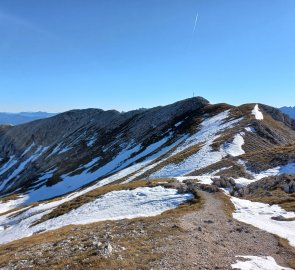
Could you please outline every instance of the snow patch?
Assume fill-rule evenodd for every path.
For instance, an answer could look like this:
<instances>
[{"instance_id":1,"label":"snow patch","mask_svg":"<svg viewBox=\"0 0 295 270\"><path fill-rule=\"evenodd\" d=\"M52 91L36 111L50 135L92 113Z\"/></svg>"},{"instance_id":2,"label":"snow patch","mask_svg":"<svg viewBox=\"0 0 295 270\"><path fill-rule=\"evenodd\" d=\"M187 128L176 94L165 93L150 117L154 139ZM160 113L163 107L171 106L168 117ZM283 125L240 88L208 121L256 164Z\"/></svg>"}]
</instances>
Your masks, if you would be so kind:
<instances>
[{"instance_id":1,"label":"snow patch","mask_svg":"<svg viewBox=\"0 0 295 270\"><path fill-rule=\"evenodd\" d=\"M10 200L5 202L1 202L1 197L0 200L0 214L3 213L4 213L13 209L19 206L26 201L27 197L25 196L23 196L15 200Z\"/></svg>"},{"instance_id":2,"label":"snow patch","mask_svg":"<svg viewBox=\"0 0 295 270\"><path fill-rule=\"evenodd\" d=\"M245 152L242 148L245 142L243 137L244 133L242 132L243 133L236 134L232 143L226 144L223 148L224 151L230 155L234 157L244 154L245 154Z\"/></svg>"},{"instance_id":3,"label":"snow patch","mask_svg":"<svg viewBox=\"0 0 295 270\"><path fill-rule=\"evenodd\" d=\"M237 263L233 264L232 267L233 269L250 270L292 270L291 268L287 268L279 266L276 262L273 257L267 256L236 256L237 258L241 258L246 259L246 261L242 261L238 260Z\"/></svg>"},{"instance_id":4,"label":"snow patch","mask_svg":"<svg viewBox=\"0 0 295 270\"><path fill-rule=\"evenodd\" d=\"M23 152L22 157L24 156L29 152L30 152L35 145L35 143L33 143Z\"/></svg>"},{"instance_id":5,"label":"snow patch","mask_svg":"<svg viewBox=\"0 0 295 270\"><path fill-rule=\"evenodd\" d=\"M171 163L151 175L150 174L150 178L159 178L174 177L183 176L197 170L208 166L219 161L228 154L227 150L231 153L236 154L240 154L242 141L240 138L236 139L233 145L228 145L226 149L220 149L220 151L212 151L211 143L220 136L219 133L228 128L232 127L236 123L242 119L240 119L225 121L229 115L229 111L225 111L213 117L209 118L205 120L201 123L201 129L193 135L187 138L171 155L174 155L192 146L199 144L204 144L201 148L197 153L190 156L178 164Z\"/></svg>"},{"instance_id":6,"label":"snow patch","mask_svg":"<svg viewBox=\"0 0 295 270\"><path fill-rule=\"evenodd\" d=\"M266 177L273 176L275 176L283 174L295 174L295 163L293 162L289 163L285 165L272 168L265 171L262 171L258 173L255 173L249 170L243 160L239 160L238 163L243 166L245 170L248 174L252 175L254 179L253 181L256 181Z\"/></svg>"},{"instance_id":7,"label":"snow patch","mask_svg":"<svg viewBox=\"0 0 295 270\"><path fill-rule=\"evenodd\" d=\"M0 171L0 175L4 174L6 172L17 163L17 159L16 161L15 156L12 156L5 164L3 167L1 167ZM2 184L0 188L1 190L2 186Z\"/></svg>"},{"instance_id":8,"label":"snow patch","mask_svg":"<svg viewBox=\"0 0 295 270\"><path fill-rule=\"evenodd\" d=\"M241 178L234 179L234 180L238 187L245 187L254 182L258 180L253 180L241 177Z\"/></svg>"},{"instance_id":9,"label":"snow patch","mask_svg":"<svg viewBox=\"0 0 295 270\"><path fill-rule=\"evenodd\" d=\"M179 177L175 177L176 180L180 182L182 182L186 180L195 180L199 182L200 183L210 185L212 184L212 181L211 176L181 176Z\"/></svg>"},{"instance_id":10,"label":"snow patch","mask_svg":"<svg viewBox=\"0 0 295 270\"><path fill-rule=\"evenodd\" d=\"M257 103L252 111L253 116L254 115L257 120L263 120L264 118L262 113L259 108L258 104Z\"/></svg>"},{"instance_id":11,"label":"snow patch","mask_svg":"<svg viewBox=\"0 0 295 270\"><path fill-rule=\"evenodd\" d=\"M20 163L18 167L12 172L8 178L3 181L0 188L3 189L7 189L12 184L9 184L9 181L16 177L18 178L20 173L24 170L27 165L28 164L38 159L48 148L48 147L39 146L35 153L33 154L27 159ZM9 167L10 169L12 167L10 163ZM7 172L8 168L5 169ZM14 163L15 164L18 162Z\"/></svg>"},{"instance_id":12,"label":"snow patch","mask_svg":"<svg viewBox=\"0 0 295 270\"><path fill-rule=\"evenodd\" d=\"M95 134L90 138L88 139L87 143L87 147L91 147L96 143L97 139L97 134Z\"/></svg>"},{"instance_id":13,"label":"snow patch","mask_svg":"<svg viewBox=\"0 0 295 270\"><path fill-rule=\"evenodd\" d=\"M88 203L61 216L54 218L32 227L30 227L33 223L41 218L45 214L49 213L51 208L58 202L44 204L34 207L15 217L11 217L10 219L0 220L0 226L5 229L0 232L0 243L5 243L25 237L30 236L36 233L55 229L72 224L86 224L100 221L109 220L130 219L138 217L145 217L158 215L168 210L175 208L184 202L193 198L193 194L178 194L177 190L173 189L169 189L158 186L153 188L139 188L132 190L113 191L108 193L92 202Z\"/></svg>"},{"instance_id":14,"label":"snow patch","mask_svg":"<svg viewBox=\"0 0 295 270\"><path fill-rule=\"evenodd\" d=\"M60 150L58 154L62 154L67 152L73 149L73 147L70 147L68 146Z\"/></svg>"},{"instance_id":15,"label":"snow patch","mask_svg":"<svg viewBox=\"0 0 295 270\"><path fill-rule=\"evenodd\" d=\"M129 167L124 170L124 172L125 176L124 177L128 175L132 173L135 173L125 181L122 183L128 183L147 171L153 168L166 159L156 162L154 162L154 159L166 153L176 146L180 144L182 144L180 143L188 137L186 135L181 137L176 141L170 145L162 148L162 149L153 155L148 157L145 161L142 162Z\"/></svg>"},{"instance_id":16,"label":"snow patch","mask_svg":"<svg viewBox=\"0 0 295 270\"><path fill-rule=\"evenodd\" d=\"M173 126L177 127L180 126L183 122L184 121L181 121L177 123Z\"/></svg>"},{"instance_id":17,"label":"snow patch","mask_svg":"<svg viewBox=\"0 0 295 270\"><path fill-rule=\"evenodd\" d=\"M233 213L233 217L238 220L245 223L250 224L256 227L268 232L289 240L290 244L295 247L295 221L278 221L271 218L273 217L282 216L285 218L295 218L295 213L286 211L276 204L271 206L267 204L246 200L234 197L231 197L231 201L232 201L236 209L235 213Z\"/></svg>"},{"instance_id":18,"label":"snow patch","mask_svg":"<svg viewBox=\"0 0 295 270\"><path fill-rule=\"evenodd\" d=\"M255 133L255 129L252 127L246 127L245 130L250 133Z\"/></svg>"},{"instance_id":19,"label":"snow patch","mask_svg":"<svg viewBox=\"0 0 295 270\"><path fill-rule=\"evenodd\" d=\"M58 144L52 151L50 155L48 155L46 159L47 159L52 156L58 153L61 149L60 146L61 148L61 144Z\"/></svg>"}]
</instances>

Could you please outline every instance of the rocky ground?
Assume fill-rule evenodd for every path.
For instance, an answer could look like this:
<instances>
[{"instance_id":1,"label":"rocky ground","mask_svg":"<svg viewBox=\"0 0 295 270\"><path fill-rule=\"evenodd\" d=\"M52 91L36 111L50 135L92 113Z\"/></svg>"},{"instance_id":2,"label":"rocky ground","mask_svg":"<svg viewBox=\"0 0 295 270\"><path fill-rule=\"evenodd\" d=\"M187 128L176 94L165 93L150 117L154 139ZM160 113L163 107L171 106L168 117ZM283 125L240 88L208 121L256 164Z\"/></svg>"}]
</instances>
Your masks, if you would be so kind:
<instances>
[{"instance_id":1,"label":"rocky ground","mask_svg":"<svg viewBox=\"0 0 295 270\"><path fill-rule=\"evenodd\" d=\"M239 222L231 218L232 205L226 196L220 192L210 193L199 191L202 199L197 204L186 206L179 210L173 210L158 217L95 223L84 226L69 226L56 231L49 232L14 242L0 247L0 270L21 269L123 269L127 270L134 269L214 269L231 269L231 264L235 263L237 255L272 256L280 266L288 266L288 262L294 258L294 254L291 249L283 245L277 237L248 225Z\"/></svg>"},{"instance_id":2,"label":"rocky ground","mask_svg":"<svg viewBox=\"0 0 295 270\"><path fill-rule=\"evenodd\" d=\"M231 269L231 264L235 263L235 256L241 255L264 256L273 256L279 265L288 266L288 261L292 259L294 255L281 246L277 237L246 224L237 221L231 218L228 214L227 207L223 207L225 203L220 193L210 194L202 191L202 195L205 199L204 207L200 211L187 214L178 219L176 224L182 231L181 235L178 241L173 241L173 245L168 245L160 248L166 256L154 264L154 269Z\"/></svg>"}]
</instances>

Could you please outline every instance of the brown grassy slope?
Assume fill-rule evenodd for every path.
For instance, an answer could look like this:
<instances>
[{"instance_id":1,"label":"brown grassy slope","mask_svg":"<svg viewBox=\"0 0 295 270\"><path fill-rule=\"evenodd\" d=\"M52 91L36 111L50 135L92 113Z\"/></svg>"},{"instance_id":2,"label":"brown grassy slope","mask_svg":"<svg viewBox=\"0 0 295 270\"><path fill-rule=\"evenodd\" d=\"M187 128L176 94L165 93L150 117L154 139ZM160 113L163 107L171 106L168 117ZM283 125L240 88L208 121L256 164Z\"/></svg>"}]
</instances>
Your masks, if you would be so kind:
<instances>
[{"instance_id":1,"label":"brown grassy slope","mask_svg":"<svg viewBox=\"0 0 295 270\"><path fill-rule=\"evenodd\" d=\"M251 179L252 176L247 173L242 165L238 163L237 162L235 158L227 157L229 158L225 158L222 160L213 164L199 170L197 170L189 174L189 176L195 176L207 174L210 174L217 171L217 169L221 171L215 174L218 176L224 176L236 178L243 177Z\"/></svg>"},{"instance_id":2,"label":"brown grassy slope","mask_svg":"<svg viewBox=\"0 0 295 270\"><path fill-rule=\"evenodd\" d=\"M291 128L289 124L282 121L274 120L274 116L263 110L264 106L260 106L260 110L262 110L264 117L263 121L256 120L252 112L255 104L247 104L231 108L231 116L238 117L236 118L242 117L241 121L235 125L236 126L223 132L220 137L216 139L212 145L213 150L219 150L223 144L232 142L234 135L240 132L245 132L244 138L245 142L242 149L247 153L236 158L227 158L206 168L194 172L190 175L198 175L210 172L227 167L232 167L220 173L222 175L237 177L249 177L244 170L236 161L239 159L245 160L251 169L258 171L265 170L277 166L286 164L291 161L295 161L295 131ZM245 131L245 127L252 127L255 132L249 132Z\"/></svg>"},{"instance_id":3,"label":"brown grassy slope","mask_svg":"<svg viewBox=\"0 0 295 270\"><path fill-rule=\"evenodd\" d=\"M288 262L289 266L293 269L295 269L295 248L292 246L290 246L289 241L285 239L278 237L279 245L281 247L282 247L288 252L292 254L294 254L294 255L293 259L289 260Z\"/></svg>"},{"instance_id":4,"label":"brown grassy slope","mask_svg":"<svg viewBox=\"0 0 295 270\"><path fill-rule=\"evenodd\" d=\"M295 194L293 193L287 193L282 190L283 189L277 188L271 191L267 191L263 189L257 189L255 193L249 194L243 197L244 198L253 201L265 203L272 205L276 204L280 206L287 211L291 211L295 212Z\"/></svg>"},{"instance_id":5,"label":"brown grassy slope","mask_svg":"<svg viewBox=\"0 0 295 270\"><path fill-rule=\"evenodd\" d=\"M192 211L197 211L203 206L203 200L201 197L192 204L188 202L181 205L177 208L166 212L158 216L146 218L139 218L131 220L111 221L102 222L81 226L68 226L57 230L44 233L19 240L0 246L0 267L11 265L19 265L22 260L27 261L28 265L32 265L34 269L124 269L128 270L135 269L149 269L148 265L153 261L160 258L164 255L154 251L158 245L164 245L169 244L170 235L178 236L180 228L171 225L176 218ZM97 249L93 243L93 239L96 238L103 242L107 233L112 236L110 242L114 250L112 256L104 257L97 253Z\"/></svg>"},{"instance_id":6,"label":"brown grassy slope","mask_svg":"<svg viewBox=\"0 0 295 270\"><path fill-rule=\"evenodd\" d=\"M91 191L72 200L64 203L55 208L52 212L43 216L40 220L33 224L32 226L39 224L45 221L62 215L85 204L95 200L101 196L109 192L114 191L127 190L131 190L135 189L139 187L154 187L159 185L164 186L168 188L177 188L177 183L175 183L174 179L168 179L164 179L150 180L145 180L137 181L126 184L113 184L101 187Z\"/></svg>"},{"instance_id":7,"label":"brown grassy slope","mask_svg":"<svg viewBox=\"0 0 295 270\"><path fill-rule=\"evenodd\" d=\"M260 151L253 151L242 156L241 157L242 159L246 161L248 166L252 169L256 171L266 170L267 169L288 164L288 162L294 162L295 160L295 143L291 143L291 144L276 146L269 149L267 149Z\"/></svg>"}]
</instances>

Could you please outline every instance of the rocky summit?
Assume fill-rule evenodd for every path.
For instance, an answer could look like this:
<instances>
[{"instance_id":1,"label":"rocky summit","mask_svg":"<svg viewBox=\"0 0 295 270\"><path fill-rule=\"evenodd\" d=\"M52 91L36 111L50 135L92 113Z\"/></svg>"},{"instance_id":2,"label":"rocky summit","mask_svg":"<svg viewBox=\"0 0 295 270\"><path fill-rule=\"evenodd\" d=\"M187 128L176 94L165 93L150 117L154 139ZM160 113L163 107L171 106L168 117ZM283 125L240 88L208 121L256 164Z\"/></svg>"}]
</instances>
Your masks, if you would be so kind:
<instances>
[{"instance_id":1,"label":"rocky summit","mask_svg":"<svg viewBox=\"0 0 295 270\"><path fill-rule=\"evenodd\" d=\"M201 97L194 97L170 105L124 112L97 109L73 110L50 117L15 126L0 124L0 269L203 269L295 269L295 121L278 109L262 104L246 104L239 106L224 104L213 104Z\"/></svg>"}]
</instances>

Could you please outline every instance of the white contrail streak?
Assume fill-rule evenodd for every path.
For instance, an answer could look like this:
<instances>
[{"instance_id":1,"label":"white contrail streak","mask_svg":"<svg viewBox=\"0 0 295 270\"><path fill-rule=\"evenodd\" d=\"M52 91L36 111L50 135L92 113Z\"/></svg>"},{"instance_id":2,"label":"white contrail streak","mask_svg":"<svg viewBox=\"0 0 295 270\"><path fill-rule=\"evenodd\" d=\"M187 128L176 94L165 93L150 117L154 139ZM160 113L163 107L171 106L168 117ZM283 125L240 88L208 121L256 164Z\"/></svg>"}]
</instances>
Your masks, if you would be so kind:
<instances>
[{"instance_id":1,"label":"white contrail streak","mask_svg":"<svg viewBox=\"0 0 295 270\"><path fill-rule=\"evenodd\" d=\"M195 20L194 29L193 28L193 32L194 34L197 26L198 20L198 18L199 14L197 13Z\"/></svg>"}]
</instances>

